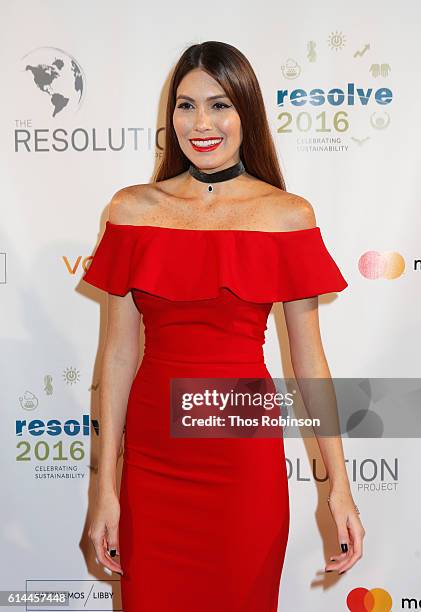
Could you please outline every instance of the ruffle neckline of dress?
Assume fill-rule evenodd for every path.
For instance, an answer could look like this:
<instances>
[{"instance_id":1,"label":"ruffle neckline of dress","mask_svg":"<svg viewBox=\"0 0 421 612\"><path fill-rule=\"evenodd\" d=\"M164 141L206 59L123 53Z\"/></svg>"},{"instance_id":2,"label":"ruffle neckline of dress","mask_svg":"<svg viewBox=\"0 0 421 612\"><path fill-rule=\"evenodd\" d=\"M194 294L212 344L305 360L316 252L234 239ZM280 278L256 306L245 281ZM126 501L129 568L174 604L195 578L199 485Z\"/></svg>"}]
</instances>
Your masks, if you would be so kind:
<instances>
[{"instance_id":1,"label":"ruffle neckline of dress","mask_svg":"<svg viewBox=\"0 0 421 612\"><path fill-rule=\"evenodd\" d=\"M217 298L222 288L227 288L243 300L262 303L294 300L345 289L348 285L325 245L319 227L288 231L265 231L259 230L178 228L147 225L115 224L107 221L105 230L88 269L83 278L89 283L110 293L123 296L130 290L140 290L168 299L186 301Z\"/></svg>"}]
</instances>

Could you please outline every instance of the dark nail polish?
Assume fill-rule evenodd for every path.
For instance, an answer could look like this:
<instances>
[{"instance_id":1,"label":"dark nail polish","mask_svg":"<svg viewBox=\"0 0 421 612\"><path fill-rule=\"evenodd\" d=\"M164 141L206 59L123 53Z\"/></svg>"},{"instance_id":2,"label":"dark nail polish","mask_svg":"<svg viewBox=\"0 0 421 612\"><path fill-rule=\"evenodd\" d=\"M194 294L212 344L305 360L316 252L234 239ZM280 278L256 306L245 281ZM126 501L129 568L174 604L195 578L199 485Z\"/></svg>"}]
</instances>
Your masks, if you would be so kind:
<instances>
[{"instance_id":1,"label":"dark nail polish","mask_svg":"<svg viewBox=\"0 0 421 612\"><path fill-rule=\"evenodd\" d=\"M112 549L108 552L110 552L110 556L113 557L116 555L116 549Z\"/></svg>"},{"instance_id":2,"label":"dark nail polish","mask_svg":"<svg viewBox=\"0 0 421 612\"><path fill-rule=\"evenodd\" d=\"M343 552L347 552L348 550L348 545L346 543L342 543L341 546L342 553Z\"/></svg>"}]
</instances>

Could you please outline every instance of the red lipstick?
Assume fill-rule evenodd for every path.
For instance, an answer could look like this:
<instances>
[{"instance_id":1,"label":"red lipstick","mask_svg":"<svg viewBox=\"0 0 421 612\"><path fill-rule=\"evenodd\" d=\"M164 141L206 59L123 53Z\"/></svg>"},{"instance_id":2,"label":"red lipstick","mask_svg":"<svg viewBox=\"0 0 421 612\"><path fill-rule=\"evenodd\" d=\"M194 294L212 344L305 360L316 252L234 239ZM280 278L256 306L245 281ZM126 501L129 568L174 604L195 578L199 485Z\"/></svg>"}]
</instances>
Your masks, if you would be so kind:
<instances>
[{"instance_id":1,"label":"red lipstick","mask_svg":"<svg viewBox=\"0 0 421 612\"><path fill-rule=\"evenodd\" d=\"M195 151L202 152L207 152L215 150L222 142L224 140L221 138L192 138L194 139L189 139L190 142ZM208 146L198 146L193 142L200 142L215 141L217 140L219 141L215 143Z\"/></svg>"}]
</instances>

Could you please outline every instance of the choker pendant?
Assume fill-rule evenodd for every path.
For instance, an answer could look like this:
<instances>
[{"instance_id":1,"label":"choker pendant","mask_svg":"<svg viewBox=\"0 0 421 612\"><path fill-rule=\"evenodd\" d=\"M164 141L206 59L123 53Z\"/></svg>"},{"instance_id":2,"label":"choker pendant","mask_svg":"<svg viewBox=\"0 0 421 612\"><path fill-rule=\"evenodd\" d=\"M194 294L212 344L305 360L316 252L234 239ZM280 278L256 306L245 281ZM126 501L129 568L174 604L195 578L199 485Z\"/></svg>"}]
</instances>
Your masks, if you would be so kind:
<instances>
[{"instance_id":1,"label":"choker pendant","mask_svg":"<svg viewBox=\"0 0 421 612\"><path fill-rule=\"evenodd\" d=\"M208 193L214 191L213 183L221 182L232 179L244 173L245 172L245 168L241 160L233 166L217 172L211 173L203 172L194 165L190 163L189 171L190 175L201 182L208 184L207 189Z\"/></svg>"}]
</instances>

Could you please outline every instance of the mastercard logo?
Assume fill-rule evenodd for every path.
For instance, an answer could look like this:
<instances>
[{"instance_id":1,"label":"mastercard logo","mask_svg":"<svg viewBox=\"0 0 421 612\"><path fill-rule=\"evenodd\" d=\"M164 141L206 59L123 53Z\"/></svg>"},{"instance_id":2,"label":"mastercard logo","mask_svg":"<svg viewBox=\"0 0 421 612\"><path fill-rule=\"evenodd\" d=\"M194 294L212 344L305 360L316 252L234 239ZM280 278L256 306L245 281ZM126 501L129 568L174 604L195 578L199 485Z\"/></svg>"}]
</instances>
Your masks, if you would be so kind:
<instances>
[{"instance_id":1,"label":"mastercard logo","mask_svg":"<svg viewBox=\"0 0 421 612\"><path fill-rule=\"evenodd\" d=\"M389 280L397 278L402 275L405 270L405 259L397 252L388 252L368 251L361 256L358 262L358 268L360 272L364 277L372 280L377 279L387 279Z\"/></svg>"},{"instance_id":2,"label":"mastercard logo","mask_svg":"<svg viewBox=\"0 0 421 612\"><path fill-rule=\"evenodd\" d=\"M390 612L392 609L392 599L390 595L386 590L379 588L374 588L369 590L362 587L358 587L349 592L346 602L348 609L352 612Z\"/></svg>"}]
</instances>

